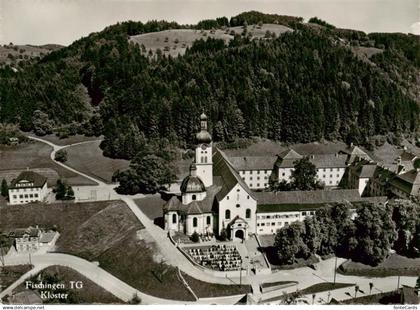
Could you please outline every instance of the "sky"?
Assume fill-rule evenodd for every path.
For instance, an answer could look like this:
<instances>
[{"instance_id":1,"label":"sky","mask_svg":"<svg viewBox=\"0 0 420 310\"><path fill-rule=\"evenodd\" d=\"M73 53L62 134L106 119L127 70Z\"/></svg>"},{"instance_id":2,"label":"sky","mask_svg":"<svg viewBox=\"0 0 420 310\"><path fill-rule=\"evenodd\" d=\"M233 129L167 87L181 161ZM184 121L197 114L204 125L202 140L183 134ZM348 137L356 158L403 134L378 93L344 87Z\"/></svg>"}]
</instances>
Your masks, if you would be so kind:
<instances>
[{"instance_id":1,"label":"sky","mask_svg":"<svg viewBox=\"0 0 420 310\"><path fill-rule=\"evenodd\" d=\"M203 19L225 16L230 17L244 11L254 10L285 15L301 16L306 19L316 16L342 28L358 29L367 32L410 32L411 25L420 21L418 10L420 0L0 0L0 43L29 44L38 45L52 43L66 45L92 32L100 31L107 26L120 21L135 20L145 22L152 19L162 19L191 24Z\"/></svg>"}]
</instances>

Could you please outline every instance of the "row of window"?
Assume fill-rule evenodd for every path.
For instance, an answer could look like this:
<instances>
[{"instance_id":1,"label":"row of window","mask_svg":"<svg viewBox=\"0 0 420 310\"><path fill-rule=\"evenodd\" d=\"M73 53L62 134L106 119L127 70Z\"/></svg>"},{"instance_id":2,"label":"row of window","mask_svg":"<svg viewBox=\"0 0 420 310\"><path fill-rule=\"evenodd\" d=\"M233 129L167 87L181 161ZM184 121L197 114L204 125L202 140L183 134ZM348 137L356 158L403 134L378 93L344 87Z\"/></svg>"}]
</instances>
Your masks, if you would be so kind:
<instances>
[{"instance_id":1,"label":"row of window","mask_svg":"<svg viewBox=\"0 0 420 310\"><path fill-rule=\"evenodd\" d=\"M322 177L323 177L325 180L326 176L324 173ZM328 176L331 178L333 178L333 175L331 174ZM340 174L337 174L336 177L339 178L340 176Z\"/></svg>"},{"instance_id":2,"label":"row of window","mask_svg":"<svg viewBox=\"0 0 420 310\"><path fill-rule=\"evenodd\" d=\"M229 200L230 198L230 197L228 194L226 197L226 200ZM250 199L250 197L251 196L247 195L247 199ZM239 193L237 196L237 200L239 200ZM239 192L239 188L237 191Z\"/></svg>"},{"instance_id":3,"label":"row of window","mask_svg":"<svg viewBox=\"0 0 420 310\"><path fill-rule=\"evenodd\" d=\"M19 192L21 191L25 192L29 191L29 192L33 191L37 191L41 188L20 188L18 189L12 189L9 191L14 192L14 191Z\"/></svg>"},{"instance_id":4,"label":"row of window","mask_svg":"<svg viewBox=\"0 0 420 310\"><path fill-rule=\"evenodd\" d=\"M343 168L330 168L329 169L329 171L333 172L334 170L334 169L338 172L341 171L339 170ZM325 173L328 169L328 168L322 168L323 173L324 171ZM322 169L317 169L320 171Z\"/></svg>"},{"instance_id":5,"label":"row of window","mask_svg":"<svg viewBox=\"0 0 420 310\"><path fill-rule=\"evenodd\" d=\"M251 177L250 175L249 180L252 181L253 179L252 175ZM267 180L269 178L266 176L264 176L264 180ZM256 176L256 180L260 180L260 179L259 175L257 178ZM245 177L241 178L244 180L245 180Z\"/></svg>"},{"instance_id":6,"label":"row of window","mask_svg":"<svg viewBox=\"0 0 420 310\"><path fill-rule=\"evenodd\" d=\"M255 174L265 173L263 174L268 174L268 173L272 171L270 170L252 170L244 171L243 170L239 172L241 173L239 174L245 175L247 171L248 172L250 173L248 174L253 174L254 171L257 173Z\"/></svg>"},{"instance_id":7,"label":"row of window","mask_svg":"<svg viewBox=\"0 0 420 310\"><path fill-rule=\"evenodd\" d=\"M263 226L262 227L266 226L270 226L271 223L271 226L276 226L276 223L274 222L269 222L265 223L257 223L257 227ZM283 222L277 222L277 226L282 226ZM284 222L284 225L286 226L290 223L288 222Z\"/></svg>"},{"instance_id":8,"label":"row of window","mask_svg":"<svg viewBox=\"0 0 420 310\"><path fill-rule=\"evenodd\" d=\"M193 227L197 227L198 225L198 220L195 216L193 219ZM207 216L206 219L206 224L209 225L211 224L211 216Z\"/></svg>"},{"instance_id":9,"label":"row of window","mask_svg":"<svg viewBox=\"0 0 420 310\"><path fill-rule=\"evenodd\" d=\"M228 208L226 211L225 209L225 219L231 219L231 212ZM251 209L246 209L246 213L245 217L248 219L251 218ZM237 207L239 206L238 204Z\"/></svg>"},{"instance_id":10,"label":"row of window","mask_svg":"<svg viewBox=\"0 0 420 310\"><path fill-rule=\"evenodd\" d=\"M19 197L19 199L28 198L37 198L39 197L38 193L33 193L35 194L20 194ZM12 195L13 199L17 199L18 197L17 195L13 195L13 197Z\"/></svg>"},{"instance_id":11,"label":"row of window","mask_svg":"<svg viewBox=\"0 0 420 310\"><path fill-rule=\"evenodd\" d=\"M248 186L251 188L254 188L252 183L251 182ZM256 188L259 188L260 187L260 183L257 183L256 186ZM264 183L264 187L268 187L268 183Z\"/></svg>"},{"instance_id":12,"label":"row of window","mask_svg":"<svg viewBox=\"0 0 420 310\"><path fill-rule=\"evenodd\" d=\"M299 214L276 214L272 215L265 215L257 216L257 220L262 219L270 219L287 218L294 218L292 217L298 218L299 216ZM302 211L302 216L310 215L314 215L315 213L315 211Z\"/></svg>"}]
</instances>

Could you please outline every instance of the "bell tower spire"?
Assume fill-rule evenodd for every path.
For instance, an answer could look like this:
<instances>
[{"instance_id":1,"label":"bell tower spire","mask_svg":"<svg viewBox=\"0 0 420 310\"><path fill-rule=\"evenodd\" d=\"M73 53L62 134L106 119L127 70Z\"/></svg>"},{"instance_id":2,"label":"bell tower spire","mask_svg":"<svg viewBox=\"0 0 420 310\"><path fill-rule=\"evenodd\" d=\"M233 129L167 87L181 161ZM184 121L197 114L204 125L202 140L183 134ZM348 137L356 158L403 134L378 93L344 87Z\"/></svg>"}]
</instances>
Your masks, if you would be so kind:
<instances>
[{"instance_id":1,"label":"bell tower spire","mask_svg":"<svg viewBox=\"0 0 420 310\"><path fill-rule=\"evenodd\" d=\"M213 185L213 180L212 157L212 138L210 134L207 130L207 117L205 113L202 113L200 117L200 132L196 134L197 144L195 153L195 161L197 170L197 174L201 179L206 187Z\"/></svg>"}]
</instances>

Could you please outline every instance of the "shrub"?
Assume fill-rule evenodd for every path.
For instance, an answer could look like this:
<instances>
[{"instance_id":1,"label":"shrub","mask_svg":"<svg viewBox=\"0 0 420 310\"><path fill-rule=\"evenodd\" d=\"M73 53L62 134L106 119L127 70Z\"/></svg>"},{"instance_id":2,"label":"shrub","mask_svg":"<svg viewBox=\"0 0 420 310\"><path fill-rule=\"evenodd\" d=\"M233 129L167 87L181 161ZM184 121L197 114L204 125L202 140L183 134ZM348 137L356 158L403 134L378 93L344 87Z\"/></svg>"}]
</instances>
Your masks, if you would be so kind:
<instances>
[{"instance_id":1,"label":"shrub","mask_svg":"<svg viewBox=\"0 0 420 310\"><path fill-rule=\"evenodd\" d=\"M198 243L199 241L199 236L197 232L194 232L191 236L191 241L195 242L193 243Z\"/></svg>"},{"instance_id":2,"label":"shrub","mask_svg":"<svg viewBox=\"0 0 420 310\"><path fill-rule=\"evenodd\" d=\"M63 163L67 161L68 157L67 151L63 150L60 150L55 153L55 157L54 158L55 160Z\"/></svg>"},{"instance_id":3,"label":"shrub","mask_svg":"<svg viewBox=\"0 0 420 310\"><path fill-rule=\"evenodd\" d=\"M225 228L223 228L220 233L220 236L219 237L221 241L226 241L227 239L227 232Z\"/></svg>"}]
</instances>

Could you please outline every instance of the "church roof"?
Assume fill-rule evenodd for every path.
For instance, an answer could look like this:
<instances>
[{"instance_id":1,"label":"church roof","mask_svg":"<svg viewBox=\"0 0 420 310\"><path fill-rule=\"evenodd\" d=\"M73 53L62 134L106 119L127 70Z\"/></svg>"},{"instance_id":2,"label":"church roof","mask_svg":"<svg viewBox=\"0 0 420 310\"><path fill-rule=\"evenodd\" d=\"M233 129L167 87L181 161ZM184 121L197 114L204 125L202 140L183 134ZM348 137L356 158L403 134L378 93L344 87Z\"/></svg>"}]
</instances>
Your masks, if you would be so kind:
<instances>
[{"instance_id":1,"label":"church roof","mask_svg":"<svg viewBox=\"0 0 420 310\"><path fill-rule=\"evenodd\" d=\"M203 192L206 190L204 184L200 178L201 177L189 175L185 177L181 184L181 185L180 189L182 193L194 193Z\"/></svg>"},{"instance_id":2,"label":"church roof","mask_svg":"<svg viewBox=\"0 0 420 310\"><path fill-rule=\"evenodd\" d=\"M229 157L230 162L236 170L240 171L245 170L272 170L277 159L277 157L273 156L244 156L240 157Z\"/></svg>"},{"instance_id":3,"label":"church roof","mask_svg":"<svg viewBox=\"0 0 420 310\"><path fill-rule=\"evenodd\" d=\"M204 120L202 121L207 120L207 117L205 113L202 113L200 116L200 120Z\"/></svg>"},{"instance_id":4,"label":"church roof","mask_svg":"<svg viewBox=\"0 0 420 310\"><path fill-rule=\"evenodd\" d=\"M202 129L198 134L197 132L196 139L198 143L210 143L212 140L212 138L210 134L207 130Z\"/></svg>"},{"instance_id":5,"label":"church roof","mask_svg":"<svg viewBox=\"0 0 420 310\"><path fill-rule=\"evenodd\" d=\"M216 149L213 155L213 175L216 176L214 179L216 185L220 186L220 191L216 194L216 198L220 201L238 184L253 198L255 199L254 191L251 191L244 181L239 175L232 165L229 161L226 155L220 150L216 148Z\"/></svg>"},{"instance_id":6,"label":"church roof","mask_svg":"<svg viewBox=\"0 0 420 310\"><path fill-rule=\"evenodd\" d=\"M206 188L206 196L203 200L199 201L193 201L187 205L183 205L181 196L177 195L171 197L162 208L166 211L177 211L184 212L187 214L196 214L211 213L212 211L214 199L216 194L220 189L220 187L214 185Z\"/></svg>"}]
</instances>

